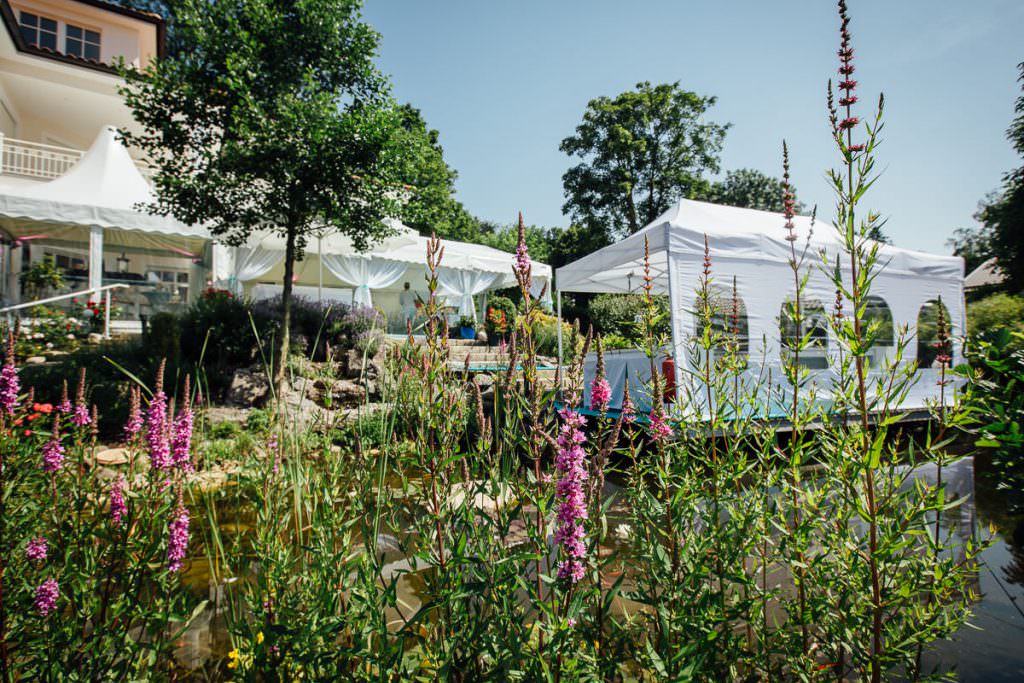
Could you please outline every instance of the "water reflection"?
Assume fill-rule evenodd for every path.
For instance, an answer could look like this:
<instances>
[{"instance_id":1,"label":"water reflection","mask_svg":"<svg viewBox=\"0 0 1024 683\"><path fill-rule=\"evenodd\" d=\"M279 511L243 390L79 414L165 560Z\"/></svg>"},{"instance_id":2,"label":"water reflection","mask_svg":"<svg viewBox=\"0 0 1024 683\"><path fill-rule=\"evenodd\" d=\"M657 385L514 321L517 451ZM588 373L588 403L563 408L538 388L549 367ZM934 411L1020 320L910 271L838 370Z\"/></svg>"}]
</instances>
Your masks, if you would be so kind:
<instances>
[{"instance_id":1,"label":"water reflection","mask_svg":"<svg viewBox=\"0 0 1024 683\"><path fill-rule=\"evenodd\" d=\"M993 533L993 542L980 557L977 583L973 588L979 596L970 625L960 630L952 640L940 643L924 657L926 669L956 670L958 677L967 683L1024 681L1024 508L1012 505L1012 498L1021 493L1005 488L984 458L965 458L943 469L942 477L947 489L947 501L965 497L964 503L948 511L941 522L961 540L985 541ZM178 641L176 656L179 665L196 679L219 678L210 672L218 668L230 647L226 626L226 586L210 582L208 569L200 559L190 570L189 582L198 597L209 599L209 606ZM383 534L378 539L378 548L385 556L384 572L388 577L398 575L399 610L387 615L389 625L396 629L419 608L423 583L421 574L403 556L400 540ZM602 553L626 549L629 532L621 496L611 509L609 546ZM912 486L915 479L934 483L939 473L933 463L916 467L905 485ZM619 598L613 612L633 612L639 607ZM620 569L628 572L628 567L615 567L614 576L603 576L603 581L614 581ZM608 493L616 492L615 484L608 483Z\"/></svg>"}]
</instances>

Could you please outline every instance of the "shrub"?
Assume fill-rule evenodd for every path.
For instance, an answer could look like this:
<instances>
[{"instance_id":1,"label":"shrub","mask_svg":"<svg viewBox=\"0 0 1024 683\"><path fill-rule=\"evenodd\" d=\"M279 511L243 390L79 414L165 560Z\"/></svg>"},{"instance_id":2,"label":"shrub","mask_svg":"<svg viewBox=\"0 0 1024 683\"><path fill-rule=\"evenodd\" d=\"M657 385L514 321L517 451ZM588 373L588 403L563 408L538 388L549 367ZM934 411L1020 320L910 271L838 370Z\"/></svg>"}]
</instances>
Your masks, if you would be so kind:
<instances>
[{"instance_id":1,"label":"shrub","mask_svg":"<svg viewBox=\"0 0 1024 683\"><path fill-rule=\"evenodd\" d=\"M595 332L605 335L613 334L631 341L637 341L640 337L636 322L643 308L643 294L599 294L592 299L588 308L589 317ZM665 314L660 317L659 329L655 330L655 334L668 334L668 302L665 296L655 296L654 301L660 313Z\"/></svg>"},{"instance_id":2,"label":"shrub","mask_svg":"<svg viewBox=\"0 0 1024 683\"><path fill-rule=\"evenodd\" d=\"M968 325L968 330L971 335L985 335L1002 328L1007 328L1013 331L1024 332L1024 297L1002 293L998 293L969 304L967 309Z\"/></svg>"},{"instance_id":3,"label":"shrub","mask_svg":"<svg viewBox=\"0 0 1024 683\"><path fill-rule=\"evenodd\" d=\"M147 333L145 338L147 346L155 357L168 359L170 361L175 361L179 358L181 338L181 323L173 313L162 312L156 314L149 320Z\"/></svg>"},{"instance_id":4,"label":"shrub","mask_svg":"<svg viewBox=\"0 0 1024 683\"><path fill-rule=\"evenodd\" d=\"M538 312L536 312L532 328L538 355L558 357L558 317ZM571 358L570 347L570 337L572 329L570 324L562 322L563 334L563 362Z\"/></svg>"},{"instance_id":5,"label":"shrub","mask_svg":"<svg viewBox=\"0 0 1024 683\"><path fill-rule=\"evenodd\" d=\"M193 364L202 364L212 391L219 392L226 388L235 369L251 364L256 356L257 341L250 318L250 309L244 302L237 299L230 292L210 288L183 313L180 323L181 349L183 359Z\"/></svg>"},{"instance_id":6,"label":"shrub","mask_svg":"<svg viewBox=\"0 0 1024 683\"><path fill-rule=\"evenodd\" d=\"M517 316L517 308L510 298L500 296L489 297L486 318L486 331L490 339L508 335L513 327Z\"/></svg>"}]
</instances>

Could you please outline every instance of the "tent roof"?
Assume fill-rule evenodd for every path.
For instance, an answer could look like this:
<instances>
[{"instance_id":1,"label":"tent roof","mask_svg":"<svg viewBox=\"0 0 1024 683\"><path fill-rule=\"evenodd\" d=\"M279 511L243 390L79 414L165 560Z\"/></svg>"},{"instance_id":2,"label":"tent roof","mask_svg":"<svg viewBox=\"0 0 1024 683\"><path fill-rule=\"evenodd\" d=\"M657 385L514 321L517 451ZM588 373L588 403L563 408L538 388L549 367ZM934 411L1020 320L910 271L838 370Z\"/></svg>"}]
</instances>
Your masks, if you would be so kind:
<instances>
[{"instance_id":1,"label":"tent roof","mask_svg":"<svg viewBox=\"0 0 1024 683\"><path fill-rule=\"evenodd\" d=\"M622 240L556 270L558 290L569 292L634 292L642 285L645 238L648 244L654 291L661 293L668 292L667 251L695 259L703 258L705 236L713 258L717 260L740 260L759 263L767 262L789 263L791 245L785 239L784 218L781 214L683 199L678 202L640 231ZM963 278L963 261L959 257L943 256L880 245L880 261L886 264L887 272L940 279ZM839 254L842 250L842 244L834 227L830 224L798 215L794 220L800 248L806 243L809 235L811 250Z\"/></svg>"},{"instance_id":2,"label":"tent roof","mask_svg":"<svg viewBox=\"0 0 1024 683\"><path fill-rule=\"evenodd\" d=\"M318 245L317 236L308 237L305 251L307 255L316 254L319 250L326 254L332 254L353 255L357 253L351 239L345 235L330 229L326 229L323 234ZM371 251L387 250L415 244L419 238L418 233L413 229L394 219L385 219L385 223L396 233L371 247ZM247 242L248 246L257 246L272 251L284 251L286 247L286 237L278 231L269 230L254 234Z\"/></svg>"},{"instance_id":3,"label":"tent roof","mask_svg":"<svg viewBox=\"0 0 1024 683\"><path fill-rule=\"evenodd\" d=\"M139 210L138 206L154 203L153 191L118 138L116 129L106 125L80 160L63 175L51 181L29 185L11 184L0 188L0 217L10 219L3 222L16 236L38 230L40 222L60 226L94 226L125 230L132 230L193 238L209 239L208 233L201 227L185 225L169 216L152 215Z\"/></svg>"}]
</instances>

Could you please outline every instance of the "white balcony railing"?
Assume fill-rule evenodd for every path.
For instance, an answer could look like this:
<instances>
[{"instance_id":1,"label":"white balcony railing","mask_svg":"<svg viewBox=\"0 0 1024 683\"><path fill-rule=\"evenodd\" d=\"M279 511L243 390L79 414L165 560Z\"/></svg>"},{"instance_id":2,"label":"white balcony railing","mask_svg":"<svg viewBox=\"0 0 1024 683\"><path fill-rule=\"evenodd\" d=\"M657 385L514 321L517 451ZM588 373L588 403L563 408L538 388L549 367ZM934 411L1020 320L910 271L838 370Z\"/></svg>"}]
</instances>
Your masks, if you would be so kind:
<instances>
[{"instance_id":1,"label":"white balcony railing","mask_svg":"<svg viewBox=\"0 0 1024 683\"><path fill-rule=\"evenodd\" d=\"M53 179L65 174L86 152L71 148L10 138L0 134L0 175L12 175L43 180ZM154 169L140 162L135 163L144 177L148 179L154 174Z\"/></svg>"}]
</instances>

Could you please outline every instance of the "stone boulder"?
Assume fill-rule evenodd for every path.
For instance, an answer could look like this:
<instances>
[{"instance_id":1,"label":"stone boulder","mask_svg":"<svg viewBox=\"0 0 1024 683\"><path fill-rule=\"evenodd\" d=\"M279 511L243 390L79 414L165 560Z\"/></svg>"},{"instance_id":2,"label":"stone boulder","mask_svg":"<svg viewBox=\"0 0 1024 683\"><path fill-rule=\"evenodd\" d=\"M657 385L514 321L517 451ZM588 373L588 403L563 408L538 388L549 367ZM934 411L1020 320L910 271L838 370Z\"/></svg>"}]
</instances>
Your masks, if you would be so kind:
<instances>
[{"instance_id":1,"label":"stone boulder","mask_svg":"<svg viewBox=\"0 0 1024 683\"><path fill-rule=\"evenodd\" d=\"M377 380L382 374L382 365L380 355L374 356L365 356L363 352L355 349L350 349L344 353L341 359L340 370L347 379L360 379Z\"/></svg>"},{"instance_id":2,"label":"stone boulder","mask_svg":"<svg viewBox=\"0 0 1024 683\"><path fill-rule=\"evenodd\" d=\"M310 383L306 390L306 396L311 400L322 406L329 404L332 409L351 407L362 404L366 399L366 390L360 383L347 379L334 380L321 378Z\"/></svg>"},{"instance_id":3,"label":"stone boulder","mask_svg":"<svg viewBox=\"0 0 1024 683\"><path fill-rule=\"evenodd\" d=\"M242 368L235 371L226 398L228 404L243 407L250 407L262 405L267 399L270 394L270 383L263 368Z\"/></svg>"}]
</instances>

